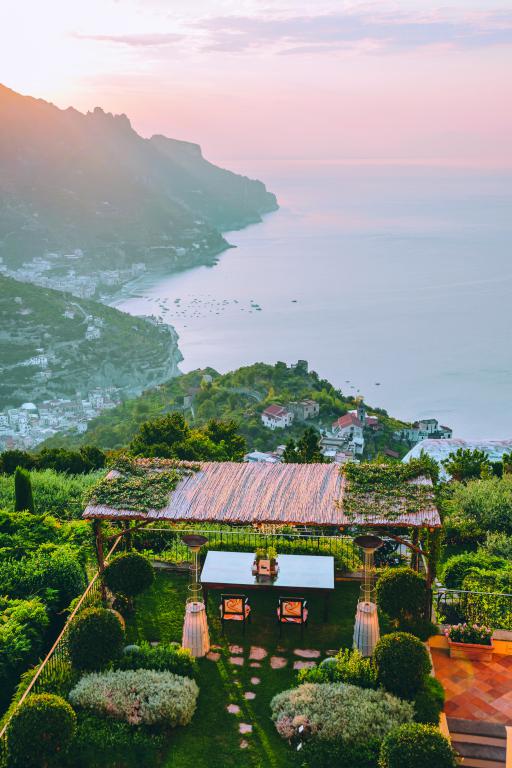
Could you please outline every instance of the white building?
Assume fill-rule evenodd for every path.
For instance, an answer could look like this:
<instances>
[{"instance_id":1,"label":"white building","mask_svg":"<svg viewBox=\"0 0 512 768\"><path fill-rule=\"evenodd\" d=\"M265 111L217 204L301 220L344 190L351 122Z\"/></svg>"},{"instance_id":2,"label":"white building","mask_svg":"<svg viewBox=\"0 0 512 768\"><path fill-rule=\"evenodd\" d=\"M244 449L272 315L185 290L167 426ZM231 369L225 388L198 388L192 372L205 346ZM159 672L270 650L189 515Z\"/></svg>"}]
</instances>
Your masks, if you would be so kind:
<instances>
[{"instance_id":1,"label":"white building","mask_svg":"<svg viewBox=\"0 0 512 768\"><path fill-rule=\"evenodd\" d=\"M437 419L433 418L419 420L415 422L411 426L398 431L395 435L400 439L405 440L413 444L415 444L423 440L431 438L436 439L452 439L453 432L451 428L440 424Z\"/></svg>"},{"instance_id":2,"label":"white building","mask_svg":"<svg viewBox=\"0 0 512 768\"><path fill-rule=\"evenodd\" d=\"M265 409L261 415L261 419L264 426L272 430L279 428L285 428L291 425L294 419L294 414L285 407L278 405L271 405Z\"/></svg>"},{"instance_id":3,"label":"white building","mask_svg":"<svg viewBox=\"0 0 512 768\"><path fill-rule=\"evenodd\" d=\"M339 438L348 449L356 454L361 454L364 449L364 445L363 424L355 414L351 413L347 413L336 420L332 425L332 432L333 436Z\"/></svg>"},{"instance_id":4,"label":"white building","mask_svg":"<svg viewBox=\"0 0 512 768\"><path fill-rule=\"evenodd\" d=\"M248 453L244 456L244 461L250 463L279 463L279 459L274 454L257 451L252 452Z\"/></svg>"}]
</instances>

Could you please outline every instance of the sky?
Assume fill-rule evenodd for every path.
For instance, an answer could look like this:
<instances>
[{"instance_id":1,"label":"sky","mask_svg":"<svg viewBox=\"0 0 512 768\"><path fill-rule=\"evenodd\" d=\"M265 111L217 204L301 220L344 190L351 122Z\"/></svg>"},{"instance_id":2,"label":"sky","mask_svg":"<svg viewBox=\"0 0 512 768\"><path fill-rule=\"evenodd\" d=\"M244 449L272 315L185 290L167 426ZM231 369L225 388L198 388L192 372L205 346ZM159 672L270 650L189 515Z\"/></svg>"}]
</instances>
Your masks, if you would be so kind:
<instances>
[{"instance_id":1,"label":"sky","mask_svg":"<svg viewBox=\"0 0 512 768\"><path fill-rule=\"evenodd\" d=\"M512 0L411 0L364 2L353 0L80 0L0 0L0 81L15 90L86 111L99 105L109 112L128 114L136 130L146 136L159 133L200 143L208 159L251 170L270 163L388 163L468 166L482 168L512 168Z\"/></svg>"}]
</instances>

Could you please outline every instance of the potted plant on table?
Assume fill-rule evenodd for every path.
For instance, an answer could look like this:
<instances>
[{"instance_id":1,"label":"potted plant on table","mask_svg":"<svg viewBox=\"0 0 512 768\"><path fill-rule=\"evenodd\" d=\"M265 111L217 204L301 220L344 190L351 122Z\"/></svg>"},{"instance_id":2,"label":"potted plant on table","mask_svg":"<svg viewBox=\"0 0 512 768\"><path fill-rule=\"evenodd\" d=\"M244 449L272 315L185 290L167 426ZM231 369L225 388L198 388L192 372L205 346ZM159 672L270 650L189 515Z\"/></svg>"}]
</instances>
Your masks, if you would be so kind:
<instances>
[{"instance_id":1,"label":"potted plant on table","mask_svg":"<svg viewBox=\"0 0 512 768\"><path fill-rule=\"evenodd\" d=\"M275 576L278 570L277 555L277 551L275 547L269 547L267 550L267 556L270 562L270 571L271 575Z\"/></svg>"},{"instance_id":2,"label":"potted plant on table","mask_svg":"<svg viewBox=\"0 0 512 768\"><path fill-rule=\"evenodd\" d=\"M492 661L493 646L492 635L493 629L480 625L463 623L461 624L453 625L446 630L449 645L450 657L475 661Z\"/></svg>"},{"instance_id":3,"label":"potted plant on table","mask_svg":"<svg viewBox=\"0 0 512 768\"><path fill-rule=\"evenodd\" d=\"M268 548L258 548L255 554L255 558L252 571L254 575L269 577L274 577L277 573L278 568L277 563L277 553L274 547L270 547Z\"/></svg>"}]
</instances>

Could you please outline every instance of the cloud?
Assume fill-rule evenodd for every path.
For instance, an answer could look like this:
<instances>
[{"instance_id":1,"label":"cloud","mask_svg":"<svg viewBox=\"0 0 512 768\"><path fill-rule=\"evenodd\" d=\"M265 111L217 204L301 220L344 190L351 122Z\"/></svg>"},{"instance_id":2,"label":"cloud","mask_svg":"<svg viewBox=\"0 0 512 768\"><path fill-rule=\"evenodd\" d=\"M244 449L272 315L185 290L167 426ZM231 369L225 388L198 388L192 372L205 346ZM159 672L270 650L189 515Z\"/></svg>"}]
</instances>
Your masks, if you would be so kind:
<instances>
[{"instance_id":1,"label":"cloud","mask_svg":"<svg viewBox=\"0 0 512 768\"><path fill-rule=\"evenodd\" d=\"M145 33L123 34L78 34L73 35L80 39L117 44L133 47L154 47L170 45L181 42L185 36L174 33Z\"/></svg>"},{"instance_id":2,"label":"cloud","mask_svg":"<svg viewBox=\"0 0 512 768\"><path fill-rule=\"evenodd\" d=\"M365 12L347 12L301 16L276 17L236 16L211 17L195 24L208 34L207 50L235 52L260 48L270 48L279 53L301 53L328 52L338 49L386 50L407 49L438 45L460 48L472 48L512 43L512 12L500 11L466 14L462 13L447 15L433 9L429 14L412 14L381 12L370 9Z\"/></svg>"}]
</instances>

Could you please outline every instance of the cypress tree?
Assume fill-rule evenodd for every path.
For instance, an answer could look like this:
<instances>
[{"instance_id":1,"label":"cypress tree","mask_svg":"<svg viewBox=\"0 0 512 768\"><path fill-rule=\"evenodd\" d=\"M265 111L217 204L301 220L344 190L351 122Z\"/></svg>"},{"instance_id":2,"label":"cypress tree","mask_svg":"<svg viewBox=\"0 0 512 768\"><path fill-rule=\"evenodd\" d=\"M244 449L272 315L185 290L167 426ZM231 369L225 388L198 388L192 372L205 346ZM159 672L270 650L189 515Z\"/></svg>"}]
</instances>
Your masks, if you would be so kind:
<instances>
[{"instance_id":1,"label":"cypress tree","mask_svg":"<svg viewBox=\"0 0 512 768\"><path fill-rule=\"evenodd\" d=\"M28 511L32 513L35 513L34 505L31 481L29 471L18 466L15 472L14 482L15 490L15 511Z\"/></svg>"}]
</instances>

